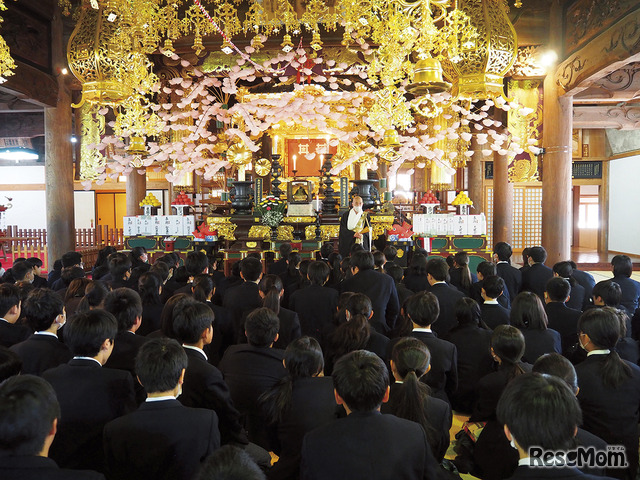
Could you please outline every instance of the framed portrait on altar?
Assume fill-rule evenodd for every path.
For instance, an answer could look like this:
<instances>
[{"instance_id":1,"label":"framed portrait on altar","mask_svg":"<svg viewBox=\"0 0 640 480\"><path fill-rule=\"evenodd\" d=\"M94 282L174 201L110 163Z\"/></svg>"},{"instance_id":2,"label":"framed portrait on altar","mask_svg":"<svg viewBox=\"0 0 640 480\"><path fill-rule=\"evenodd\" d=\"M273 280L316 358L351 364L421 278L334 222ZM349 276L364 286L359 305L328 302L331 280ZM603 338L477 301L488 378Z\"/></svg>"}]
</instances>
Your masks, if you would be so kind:
<instances>
[{"instance_id":1,"label":"framed portrait on altar","mask_svg":"<svg viewBox=\"0 0 640 480\"><path fill-rule=\"evenodd\" d=\"M302 180L293 180L287 183L287 199L290 204L304 204L311 203L312 199L312 185L310 181Z\"/></svg>"}]
</instances>

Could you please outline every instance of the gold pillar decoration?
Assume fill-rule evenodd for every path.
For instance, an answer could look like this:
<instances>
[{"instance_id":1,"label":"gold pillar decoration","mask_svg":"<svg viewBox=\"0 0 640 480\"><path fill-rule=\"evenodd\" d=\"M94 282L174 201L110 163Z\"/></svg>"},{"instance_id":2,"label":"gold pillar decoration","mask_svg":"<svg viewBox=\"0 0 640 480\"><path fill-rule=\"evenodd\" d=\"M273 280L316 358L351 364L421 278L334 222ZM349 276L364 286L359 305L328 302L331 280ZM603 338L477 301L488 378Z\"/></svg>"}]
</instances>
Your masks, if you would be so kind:
<instances>
[{"instance_id":1,"label":"gold pillar decoration","mask_svg":"<svg viewBox=\"0 0 640 480\"><path fill-rule=\"evenodd\" d=\"M16 65L13 59L10 55L10 50L3 37L0 35L0 84L5 82L7 79L5 78L14 74L13 69L15 69ZM0 0L0 11L6 10L6 7L4 3L4 0ZM0 16L0 25L3 20Z\"/></svg>"},{"instance_id":2,"label":"gold pillar decoration","mask_svg":"<svg viewBox=\"0 0 640 480\"><path fill-rule=\"evenodd\" d=\"M81 108L81 112L80 116L81 122L80 168L80 180L97 180L100 174L104 169L106 160L100 151L95 147L100 141L105 132L105 117L97 112L99 108L86 102ZM95 146L89 149L89 145Z\"/></svg>"},{"instance_id":3,"label":"gold pillar decoration","mask_svg":"<svg viewBox=\"0 0 640 480\"><path fill-rule=\"evenodd\" d=\"M534 139L536 143L535 147L539 146L541 139L541 131L543 115L540 93L541 80L509 80L509 96L522 106L535 112L532 116L525 116L514 110L508 111L508 120L509 130L514 138L520 139L520 145L525 151L521 154L516 156L508 171L509 182L526 182L539 180L538 159L529 149L528 139Z\"/></svg>"}]
</instances>

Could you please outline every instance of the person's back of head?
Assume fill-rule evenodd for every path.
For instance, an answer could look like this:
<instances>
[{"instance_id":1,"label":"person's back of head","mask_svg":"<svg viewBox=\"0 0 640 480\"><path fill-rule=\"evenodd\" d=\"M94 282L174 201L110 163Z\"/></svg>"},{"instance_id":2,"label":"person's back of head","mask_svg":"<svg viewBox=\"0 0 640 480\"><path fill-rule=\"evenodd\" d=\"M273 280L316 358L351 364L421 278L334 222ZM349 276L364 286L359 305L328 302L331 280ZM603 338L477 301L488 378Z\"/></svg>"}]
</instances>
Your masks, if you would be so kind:
<instances>
[{"instance_id":1,"label":"person's back of head","mask_svg":"<svg viewBox=\"0 0 640 480\"><path fill-rule=\"evenodd\" d=\"M384 248L383 253L387 262L393 262L396 260L397 256L397 250L394 246L389 245Z\"/></svg>"},{"instance_id":2,"label":"person's back of head","mask_svg":"<svg viewBox=\"0 0 640 480\"><path fill-rule=\"evenodd\" d=\"M130 257L126 253L118 252L110 255L108 265L109 271L113 279L114 280L118 279L119 280L124 278L131 271L132 265Z\"/></svg>"},{"instance_id":3,"label":"person's back of head","mask_svg":"<svg viewBox=\"0 0 640 480\"><path fill-rule=\"evenodd\" d=\"M104 309L114 315L118 322L118 327L119 331L126 331L131 329L135 324L137 319L142 316L142 304L140 296L137 292L129 288L118 288L108 293L104 302Z\"/></svg>"},{"instance_id":4,"label":"person's back of head","mask_svg":"<svg viewBox=\"0 0 640 480\"><path fill-rule=\"evenodd\" d=\"M168 280L171 269L167 263L162 261L156 261L151 267L148 273L152 273L156 275L160 278L162 284Z\"/></svg>"},{"instance_id":5,"label":"person's back of head","mask_svg":"<svg viewBox=\"0 0 640 480\"><path fill-rule=\"evenodd\" d=\"M544 247L540 246L536 246L530 248L528 253L529 257L533 262L538 263L544 263L547 258L547 253Z\"/></svg>"},{"instance_id":6,"label":"person's back of head","mask_svg":"<svg viewBox=\"0 0 640 480\"><path fill-rule=\"evenodd\" d=\"M455 263L454 255L449 254L445 259L445 260L449 269L451 269L455 268L454 261Z\"/></svg>"},{"instance_id":7,"label":"person's back of head","mask_svg":"<svg viewBox=\"0 0 640 480\"><path fill-rule=\"evenodd\" d=\"M437 297L430 292L423 291L412 296L405 302L405 312L409 317L413 323L421 327L427 327L435 323L438 318L440 311L439 303Z\"/></svg>"},{"instance_id":8,"label":"person's back of head","mask_svg":"<svg viewBox=\"0 0 640 480\"><path fill-rule=\"evenodd\" d=\"M562 261L554 264L552 270L556 275L562 278L570 279L573 274L573 270L574 270L569 261Z\"/></svg>"},{"instance_id":9,"label":"person's back of head","mask_svg":"<svg viewBox=\"0 0 640 480\"><path fill-rule=\"evenodd\" d=\"M76 314L71 322L66 325L64 334L65 342L74 356L92 357L96 357L105 345L105 341L109 340L112 345L118 330L118 323L115 317L110 313L101 309L96 309Z\"/></svg>"},{"instance_id":10,"label":"person's back of head","mask_svg":"<svg viewBox=\"0 0 640 480\"><path fill-rule=\"evenodd\" d=\"M408 270L411 275L422 276L426 276L427 272L427 258L425 255L418 253L414 253L411 259Z\"/></svg>"},{"instance_id":11,"label":"person's back of head","mask_svg":"<svg viewBox=\"0 0 640 480\"><path fill-rule=\"evenodd\" d=\"M389 376L387 368L384 363L376 354L363 350L357 350L341 357L335 364L332 374L336 393L351 412L371 412L379 408L388 395L389 381Z\"/></svg>"},{"instance_id":12,"label":"person's back of head","mask_svg":"<svg viewBox=\"0 0 640 480\"><path fill-rule=\"evenodd\" d=\"M6 284L0 284L0 318L5 318L9 312L13 309L17 309L19 315L20 305L20 291L18 287L13 284Z\"/></svg>"},{"instance_id":13,"label":"person's back of head","mask_svg":"<svg viewBox=\"0 0 640 480\"><path fill-rule=\"evenodd\" d=\"M392 351L391 360L393 363L392 369L398 374L401 379L405 379L408 375L412 374L416 376L416 381L429 371L430 364L430 352L426 345L418 339L413 337L404 337L394 344Z\"/></svg>"},{"instance_id":14,"label":"person's back of head","mask_svg":"<svg viewBox=\"0 0 640 480\"><path fill-rule=\"evenodd\" d=\"M370 270L375 267L375 263L374 258L372 253L367 251L361 250L363 251L358 251L352 254L350 258L350 265L351 269L356 268L360 271Z\"/></svg>"},{"instance_id":15,"label":"person's back of head","mask_svg":"<svg viewBox=\"0 0 640 480\"><path fill-rule=\"evenodd\" d=\"M328 259L330 254L334 253L334 247L333 243L329 242L324 242L326 243L323 243L320 249L321 258L326 259Z\"/></svg>"},{"instance_id":16,"label":"person's back of head","mask_svg":"<svg viewBox=\"0 0 640 480\"><path fill-rule=\"evenodd\" d=\"M277 339L280 326L280 322L278 316L269 308L263 307L254 310L248 314L245 323L245 333L249 344L256 347L270 347Z\"/></svg>"},{"instance_id":17,"label":"person's back of head","mask_svg":"<svg viewBox=\"0 0 640 480\"><path fill-rule=\"evenodd\" d=\"M183 378L188 362L187 356L183 348L175 339L161 338L156 338L142 344L135 359L135 373L148 394L167 392L176 389Z\"/></svg>"},{"instance_id":18,"label":"person's back of head","mask_svg":"<svg viewBox=\"0 0 640 480\"><path fill-rule=\"evenodd\" d=\"M499 357L503 362L512 366L516 365L521 359L524 354L525 348L525 340L521 331L516 327L509 325L498 325L493 331L491 339L491 346L493 353Z\"/></svg>"},{"instance_id":19,"label":"person's back of head","mask_svg":"<svg viewBox=\"0 0 640 480\"><path fill-rule=\"evenodd\" d=\"M266 476L260 468L250 456L243 450L236 446L230 445L225 445L216 450L203 462L197 475L194 480L267 480Z\"/></svg>"},{"instance_id":20,"label":"person's back of head","mask_svg":"<svg viewBox=\"0 0 640 480\"><path fill-rule=\"evenodd\" d=\"M272 310L277 315L280 313L280 299L284 289L282 281L280 277L272 274L267 275L263 276L258 285L259 290L263 299L263 306Z\"/></svg>"},{"instance_id":21,"label":"person's back of head","mask_svg":"<svg viewBox=\"0 0 640 480\"><path fill-rule=\"evenodd\" d=\"M210 307L203 303L197 302L190 298L179 301L173 309L173 318L172 329L176 339L182 343L192 345L198 343L202 337L204 332L213 328L214 314Z\"/></svg>"},{"instance_id":22,"label":"person's back of head","mask_svg":"<svg viewBox=\"0 0 640 480\"><path fill-rule=\"evenodd\" d=\"M364 249L363 245L358 243L354 243L350 248L350 255L353 255L354 253L364 251Z\"/></svg>"},{"instance_id":23,"label":"person's back of head","mask_svg":"<svg viewBox=\"0 0 640 480\"><path fill-rule=\"evenodd\" d=\"M199 274L194 277L193 285L192 290L194 299L200 302L205 302L209 301L215 290L216 286L215 279L211 275L205 274Z\"/></svg>"},{"instance_id":24,"label":"person's back of head","mask_svg":"<svg viewBox=\"0 0 640 480\"><path fill-rule=\"evenodd\" d=\"M64 320L58 317L63 317L64 303L60 296L51 290L42 288L38 288L29 293L24 305L23 310L28 325L35 331L43 331L49 329L58 318L60 325L64 324Z\"/></svg>"},{"instance_id":25,"label":"person's back of head","mask_svg":"<svg viewBox=\"0 0 640 480\"><path fill-rule=\"evenodd\" d=\"M599 304L601 303L606 306L610 306L616 308L620 305L622 298L622 290L619 284L611 280L604 280L604 281L597 282L592 291L592 296Z\"/></svg>"},{"instance_id":26,"label":"person's back of head","mask_svg":"<svg viewBox=\"0 0 640 480\"><path fill-rule=\"evenodd\" d=\"M518 294L512 303L510 315L510 324L521 329L540 330L546 330L548 322L547 314L539 297L535 293L526 291Z\"/></svg>"},{"instance_id":27,"label":"person's back of head","mask_svg":"<svg viewBox=\"0 0 640 480\"><path fill-rule=\"evenodd\" d=\"M318 342L314 337L304 336L294 340L287 346L284 356L284 364L289 374L293 378L306 378L315 376L322 372L324 368L324 359L322 350Z\"/></svg>"},{"instance_id":28,"label":"person's back of head","mask_svg":"<svg viewBox=\"0 0 640 480\"><path fill-rule=\"evenodd\" d=\"M463 297L457 301L454 307L454 314L459 326L466 325L472 325L477 326L481 325L481 312L480 307L476 301L468 297Z\"/></svg>"},{"instance_id":29,"label":"person's back of head","mask_svg":"<svg viewBox=\"0 0 640 480\"><path fill-rule=\"evenodd\" d=\"M34 278L33 266L27 261L25 260L17 263L14 263L11 269L16 283L21 282L32 282Z\"/></svg>"},{"instance_id":30,"label":"person's back of head","mask_svg":"<svg viewBox=\"0 0 640 480\"><path fill-rule=\"evenodd\" d=\"M512 249L511 245L506 242L498 242L494 247L493 252L497 257L498 261L504 261L509 262L512 255Z\"/></svg>"},{"instance_id":31,"label":"person's back of head","mask_svg":"<svg viewBox=\"0 0 640 480\"><path fill-rule=\"evenodd\" d=\"M555 352L553 353L548 353L541 356L537 359L532 368L532 372L554 376L561 379L570 387L574 394L578 394L578 384L577 375L574 367L571 362L560 354Z\"/></svg>"},{"instance_id":32,"label":"person's back of head","mask_svg":"<svg viewBox=\"0 0 640 480\"><path fill-rule=\"evenodd\" d=\"M65 268L76 266L81 266L82 262L82 256L79 252L71 251L73 252L68 252L62 255L61 259L62 267Z\"/></svg>"},{"instance_id":33,"label":"person's back of head","mask_svg":"<svg viewBox=\"0 0 640 480\"><path fill-rule=\"evenodd\" d=\"M497 271L496 264L487 261L483 261L478 264L476 268L476 272L480 275L482 275L482 280L490 276L497 276Z\"/></svg>"},{"instance_id":34,"label":"person's back of head","mask_svg":"<svg viewBox=\"0 0 640 480\"><path fill-rule=\"evenodd\" d=\"M569 282L566 278L560 276L551 278L547 283L545 289L546 294L551 302L560 302L564 303L569 295L571 291L571 286Z\"/></svg>"},{"instance_id":35,"label":"person's back of head","mask_svg":"<svg viewBox=\"0 0 640 480\"><path fill-rule=\"evenodd\" d=\"M394 263L387 263L385 266L385 273L392 277L392 278L396 284L399 284L402 280L404 276L404 271L402 267Z\"/></svg>"},{"instance_id":36,"label":"person's back of head","mask_svg":"<svg viewBox=\"0 0 640 480\"><path fill-rule=\"evenodd\" d=\"M60 407L55 393L50 384L43 379L32 375L19 375L10 378L0 384L0 456L47 456L49 447L55 434L56 421L60 416Z\"/></svg>"},{"instance_id":37,"label":"person's back of head","mask_svg":"<svg viewBox=\"0 0 640 480\"><path fill-rule=\"evenodd\" d=\"M629 256L623 254L619 254L614 256L611 261L612 269L614 276L622 276L629 277L632 275L633 267L632 262Z\"/></svg>"},{"instance_id":38,"label":"person's back of head","mask_svg":"<svg viewBox=\"0 0 640 480\"><path fill-rule=\"evenodd\" d=\"M495 275L483 277L482 285L482 289L484 290L487 297L493 299L497 299L505 290L505 285L504 281L500 276Z\"/></svg>"},{"instance_id":39,"label":"person's back of head","mask_svg":"<svg viewBox=\"0 0 640 480\"><path fill-rule=\"evenodd\" d=\"M43 264L43 262L40 258L36 257L30 257L25 260L35 269L38 268L42 268Z\"/></svg>"},{"instance_id":40,"label":"person's back of head","mask_svg":"<svg viewBox=\"0 0 640 480\"><path fill-rule=\"evenodd\" d=\"M187 272L190 277L203 273L207 273L209 265L209 261L206 254L201 251L192 251L187 254L184 266L185 266Z\"/></svg>"},{"instance_id":41,"label":"person's back of head","mask_svg":"<svg viewBox=\"0 0 640 480\"><path fill-rule=\"evenodd\" d=\"M521 375L510 382L503 392L497 407L497 416L500 422L505 425L505 430L521 450L520 456L528 456L530 447L539 447L546 451L566 450L574 445L573 441L577 427L582 423L582 416L580 406L574 393L564 381L557 377L535 373Z\"/></svg>"},{"instance_id":42,"label":"person's back of head","mask_svg":"<svg viewBox=\"0 0 640 480\"><path fill-rule=\"evenodd\" d=\"M161 304L160 291L163 281L161 277L156 273L153 268L150 271L143 274L139 277L137 286L140 298L143 305L154 304Z\"/></svg>"},{"instance_id":43,"label":"person's back of head","mask_svg":"<svg viewBox=\"0 0 640 480\"><path fill-rule=\"evenodd\" d=\"M77 312L87 311L96 308L103 308L105 299L109 291L104 283L98 280L90 282L85 288L85 292L84 296L80 302L76 311Z\"/></svg>"},{"instance_id":44,"label":"person's back of head","mask_svg":"<svg viewBox=\"0 0 640 480\"><path fill-rule=\"evenodd\" d=\"M529 262L528 263L531 247L525 247L522 252L523 263L525 267L526 266L527 266Z\"/></svg>"},{"instance_id":45,"label":"person's back of head","mask_svg":"<svg viewBox=\"0 0 640 480\"><path fill-rule=\"evenodd\" d=\"M0 383L8 378L21 373L23 363L19 355L6 347L0 345Z\"/></svg>"},{"instance_id":46,"label":"person's back of head","mask_svg":"<svg viewBox=\"0 0 640 480\"><path fill-rule=\"evenodd\" d=\"M95 267L101 266L107 263L108 257L112 254L117 252L116 248L112 246L106 246L99 250L95 264Z\"/></svg>"},{"instance_id":47,"label":"person's back of head","mask_svg":"<svg viewBox=\"0 0 640 480\"><path fill-rule=\"evenodd\" d=\"M311 284L321 286L325 284L328 281L330 273L330 269L326 262L322 261L314 261L309 264L307 272L307 276Z\"/></svg>"},{"instance_id":48,"label":"person's back of head","mask_svg":"<svg viewBox=\"0 0 640 480\"><path fill-rule=\"evenodd\" d=\"M292 244L288 242L285 242L280 245L279 249L280 257L288 261L289 257L289 256L292 252L293 251Z\"/></svg>"},{"instance_id":49,"label":"person's back of head","mask_svg":"<svg viewBox=\"0 0 640 480\"><path fill-rule=\"evenodd\" d=\"M182 302L194 302L195 300L192 296L185 293L180 293L172 296L166 301L163 307L162 312L160 317L161 331L164 336L177 339L175 332L173 330L173 323L174 317L177 313L176 306Z\"/></svg>"},{"instance_id":50,"label":"person's back of head","mask_svg":"<svg viewBox=\"0 0 640 480\"><path fill-rule=\"evenodd\" d=\"M382 251L376 251L374 252L373 253L374 261L374 265L376 269L380 270L386 262L386 258Z\"/></svg>"},{"instance_id":51,"label":"person's back of head","mask_svg":"<svg viewBox=\"0 0 640 480\"><path fill-rule=\"evenodd\" d=\"M85 278L85 272L83 268L76 266L71 267L66 267L62 269L61 275L61 279L66 287L70 286L74 280L78 279Z\"/></svg>"},{"instance_id":52,"label":"person's back of head","mask_svg":"<svg viewBox=\"0 0 640 480\"><path fill-rule=\"evenodd\" d=\"M433 257L427 261L426 270L427 275L431 275L434 280L438 282L442 282L446 281L448 274L449 268L445 259L441 257Z\"/></svg>"},{"instance_id":53,"label":"person's back of head","mask_svg":"<svg viewBox=\"0 0 640 480\"><path fill-rule=\"evenodd\" d=\"M240 273L242 277L245 281L252 282L257 281L260 277L262 273L263 267L261 261L255 258L251 257L247 257L240 262Z\"/></svg>"}]
</instances>

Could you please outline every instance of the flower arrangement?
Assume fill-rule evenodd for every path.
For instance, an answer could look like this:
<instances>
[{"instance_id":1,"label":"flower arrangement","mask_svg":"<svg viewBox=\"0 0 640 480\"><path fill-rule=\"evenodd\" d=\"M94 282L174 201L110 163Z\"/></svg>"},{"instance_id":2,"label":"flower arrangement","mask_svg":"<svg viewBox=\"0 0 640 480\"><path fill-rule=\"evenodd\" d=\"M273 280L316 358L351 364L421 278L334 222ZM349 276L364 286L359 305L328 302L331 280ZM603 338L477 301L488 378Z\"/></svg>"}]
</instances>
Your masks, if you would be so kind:
<instances>
[{"instance_id":1,"label":"flower arrangement","mask_svg":"<svg viewBox=\"0 0 640 480\"><path fill-rule=\"evenodd\" d=\"M259 215L261 222L265 225L273 228L278 226L284 217L286 206L285 202L275 196L269 195L262 199L255 208L255 212Z\"/></svg>"}]
</instances>

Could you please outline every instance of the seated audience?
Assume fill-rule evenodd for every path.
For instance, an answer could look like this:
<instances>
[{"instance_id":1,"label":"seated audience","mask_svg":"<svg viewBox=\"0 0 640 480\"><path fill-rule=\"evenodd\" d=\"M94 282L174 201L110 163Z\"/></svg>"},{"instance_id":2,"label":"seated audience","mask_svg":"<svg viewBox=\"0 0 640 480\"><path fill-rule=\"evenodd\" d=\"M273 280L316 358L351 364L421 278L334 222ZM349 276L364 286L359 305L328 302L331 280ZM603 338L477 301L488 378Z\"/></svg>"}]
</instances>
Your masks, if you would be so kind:
<instances>
[{"instance_id":1,"label":"seated audience","mask_svg":"<svg viewBox=\"0 0 640 480\"><path fill-rule=\"evenodd\" d=\"M104 301L109 290L102 281L91 281L85 288L85 293L77 308L76 313L83 312L94 309L104 307Z\"/></svg>"},{"instance_id":2,"label":"seated audience","mask_svg":"<svg viewBox=\"0 0 640 480\"><path fill-rule=\"evenodd\" d=\"M512 266L510 262L512 254L512 249L511 245L505 242L499 242L494 246L493 253L493 260L496 264L496 274L504 280L510 299L514 299L516 295L520 292L522 284L522 272L517 268Z\"/></svg>"},{"instance_id":3,"label":"seated audience","mask_svg":"<svg viewBox=\"0 0 640 480\"><path fill-rule=\"evenodd\" d=\"M73 278L65 280L61 277L65 270L69 271L75 267L83 269L82 254L73 250L62 255L61 260L61 267L60 276L54 283L50 277L48 281L52 290L57 291L66 288L70 283Z\"/></svg>"},{"instance_id":4,"label":"seated audience","mask_svg":"<svg viewBox=\"0 0 640 480\"><path fill-rule=\"evenodd\" d=\"M301 478L305 480L323 479L342 480L352 480L356 478L379 479L435 479L438 468L423 428L417 423L391 415L381 415L380 406L389 399L389 375L384 362L375 354L365 351L354 351L339 359L334 370L335 399L337 403L344 406L348 416L316 429L305 436L302 449Z\"/></svg>"},{"instance_id":5,"label":"seated audience","mask_svg":"<svg viewBox=\"0 0 640 480\"><path fill-rule=\"evenodd\" d=\"M473 284L471 288L471 294L469 295L481 305L484 301L481 291L484 284L485 279L492 276L497 276L497 268L495 264L487 261L484 261L479 263L476 268L478 281ZM496 298L499 304L505 308L510 309L511 300L510 293L503 282L502 294Z\"/></svg>"},{"instance_id":6,"label":"seated audience","mask_svg":"<svg viewBox=\"0 0 640 480\"><path fill-rule=\"evenodd\" d=\"M573 269L573 277L585 290L585 297L582 308L581 310L585 310L591 304L592 298L592 290L596 283L594 277L590 273L583 271L579 270L574 262L570 260L569 262Z\"/></svg>"},{"instance_id":7,"label":"seated audience","mask_svg":"<svg viewBox=\"0 0 640 480\"><path fill-rule=\"evenodd\" d=\"M22 374L40 375L45 371L71 360L72 355L68 347L60 341L57 335L58 330L65 324L67 317L62 299L52 290L39 288L32 291L27 298L23 309L28 324L35 333L26 340L12 346L11 350L18 354L22 361Z\"/></svg>"},{"instance_id":8,"label":"seated audience","mask_svg":"<svg viewBox=\"0 0 640 480\"><path fill-rule=\"evenodd\" d=\"M33 332L28 326L17 323L21 314L21 304L20 291L18 287L12 284L6 283L0 285L0 346L10 347L27 339Z\"/></svg>"},{"instance_id":9,"label":"seated audience","mask_svg":"<svg viewBox=\"0 0 640 480\"><path fill-rule=\"evenodd\" d=\"M262 264L260 260L251 257L247 257L240 262L240 276L243 282L227 289L223 298L223 306L229 310L233 318L236 342L241 338L244 330L244 321L248 313L257 308L262 307L263 301L259 293L258 284L262 276Z\"/></svg>"},{"instance_id":10,"label":"seated audience","mask_svg":"<svg viewBox=\"0 0 640 480\"><path fill-rule=\"evenodd\" d=\"M455 305L458 300L464 297L463 293L446 283L448 276L448 268L445 260L441 257L433 257L427 263L427 278L430 286L429 291L438 299L439 311L438 321L434 327L434 331L439 337L444 337L450 329L456 325L454 310Z\"/></svg>"},{"instance_id":11,"label":"seated audience","mask_svg":"<svg viewBox=\"0 0 640 480\"><path fill-rule=\"evenodd\" d=\"M65 310L70 318L76 313L76 312L81 301L84 296L87 285L91 283L91 280L85 277L77 278L73 279L67 289L60 290L58 293L64 292L64 302Z\"/></svg>"},{"instance_id":12,"label":"seated audience","mask_svg":"<svg viewBox=\"0 0 640 480\"><path fill-rule=\"evenodd\" d=\"M142 320L140 326L136 332L138 335L145 336L161 328L161 316L163 307L163 303L161 299L162 289L162 278L152 271L150 271L141 275L138 279L137 290L139 294L142 306Z\"/></svg>"},{"instance_id":13,"label":"seated audience","mask_svg":"<svg viewBox=\"0 0 640 480\"><path fill-rule=\"evenodd\" d=\"M504 297L505 287L504 280L498 276L483 277L481 289L481 297L483 301L480 305L482 319L487 326L492 329L499 325L506 325L510 324L510 310L499 303L499 299Z\"/></svg>"},{"instance_id":14,"label":"seated audience","mask_svg":"<svg viewBox=\"0 0 640 480\"><path fill-rule=\"evenodd\" d=\"M562 344L560 334L556 331L548 328L547 323L548 323L547 316L540 298L532 292L522 292L514 299L510 315L510 324L520 329L525 339L526 346L523 357L523 361L530 363L534 363L538 357L546 353L562 353Z\"/></svg>"},{"instance_id":15,"label":"seated audience","mask_svg":"<svg viewBox=\"0 0 640 480\"><path fill-rule=\"evenodd\" d=\"M415 292L407 288L403 282L404 274L404 269L400 266L394 263L388 262L385 265L385 273L390 276L394 281L396 288L400 308L402 308L408 298L412 296Z\"/></svg>"},{"instance_id":16,"label":"seated audience","mask_svg":"<svg viewBox=\"0 0 640 480\"><path fill-rule=\"evenodd\" d=\"M429 283L427 279L427 259L425 255L415 253L412 257L404 277L403 282L406 287L415 293L422 291L429 290Z\"/></svg>"},{"instance_id":17,"label":"seated audience","mask_svg":"<svg viewBox=\"0 0 640 480\"><path fill-rule=\"evenodd\" d=\"M116 248L112 246L106 246L99 250L96 261L92 269L92 280L99 280L103 277L109 273L108 262L108 258L112 253L116 253Z\"/></svg>"},{"instance_id":18,"label":"seated audience","mask_svg":"<svg viewBox=\"0 0 640 480\"><path fill-rule=\"evenodd\" d=\"M547 267L544 263L547 258L547 253L543 246L535 246L528 249L528 262L529 268L522 273L522 291L527 291L535 293L542 300L544 300L544 291L548 280L553 277L553 272L551 268ZM523 251L523 260L526 254ZM512 301L514 301L515 296Z\"/></svg>"},{"instance_id":19,"label":"seated audience","mask_svg":"<svg viewBox=\"0 0 640 480\"><path fill-rule=\"evenodd\" d=\"M613 274L612 280L620 285L622 295L620 304L627 312L630 317L634 315L640 304L640 282L630 278L633 270L633 265L631 259L626 255L617 255L612 258L611 262Z\"/></svg>"},{"instance_id":20,"label":"seated audience","mask_svg":"<svg viewBox=\"0 0 640 480\"><path fill-rule=\"evenodd\" d=\"M16 375L20 374L22 369L22 361L19 356L8 348L0 345L0 383L10 377Z\"/></svg>"},{"instance_id":21,"label":"seated audience","mask_svg":"<svg viewBox=\"0 0 640 480\"><path fill-rule=\"evenodd\" d=\"M553 271L554 277L558 277L566 279L569 283L571 287L570 293L566 303L568 307L582 312L585 296L585 290L573 277L573 273L574 271L570 261L563 261L555 264L552 269Z\"/></svg>"},{"instance_id":22,"label":"seated audience","mask_svg":"<svg viewBox=\"0 0 640 480\"><path fill-rule=\"evenodd\" d=\"M105 455L108 478L116 480L136 480L146 478L173 480L191 480L206 457L221 446L217 415L213 410L184 407L176 398L181 392L188 361L185 351L175 339L154 339L142 346L136 359L135 369L140 382L147 392L147 399L136 411L107 423L104 430Z\"/></svg>"},{"instance_id":23,"label":"seated audience","mask_svg":"<svg viewBox=\"0 0 640 480\"><path fill-rule=\"evenodd\" d=\"M571 290L571 285L567 279L559 277L554 277L547 282L545 293L545 309L548 320L548 328L556 331L561 335L562 353L568 354L572 348L577 342L577 328L580 311L568 307L566 301L569 297Z\"/></svg>"},{"instance_id":24,"label":"seated audience","mask_svg":"<svg viewBox=\"0 0 640 480\"><path fill-rule=\"evenodd\" d=\"M287 242L283 242L279 247L280 258L268 267L268 273L280 276L287 270L289 257L293 250L291 243Z\"/></svg>"},{"instance_id":25,"label":"seated audience","mask_svg":"<svg viewBox=\"0 0 640 480\"><path fill-rule=\"evenodd\" d=\"M449 272L450 276L450 284L455 287L467 296L471 296L472 285L479 280L469 269L469 256L467 252L458 252L453 256L454 268Z\"/></svg>"},{"instance_id":26,"label":"seated audience","mask_svg":"<svg viewBox=\"0 0 640 480\"><path fill-rule=\"evenodd\" d=\"M48 458L50 448L55 438L61 411L56 395L50 384L38 377L30 375L20 375L8 379L0 385L0 478L16 480L104 480L104 476L96 472L76 470L61 470L53 459Z\"/></svg>"},{"instance_id":27,"label":"seated audience","mask_svg":"<svg viewBox=\"0 0 640 480\"><path fill-rule=\"evenodd\" d=\"M249 454L239 448L231 445L225 445L213 453L206 459L194 480L266 480L266 476Z\"/></svg>"},{"instance_id":28,"label":"seated audience","mask_svg":"<svg viewBox=\"0 0 640 480\"><path fill-rule=\"evenodd\" d=\"M276 275L265 275L260 281L258 285L259 289L259 293L263 300L263 306L272 310L278 316L280 323L277 340L274 344L274 348L285 349L291 341L301 336L301 327L299 318L296 312L282 307L280 303L284 294L284 289L281 279Z\"/></svg>"},{"instance_id":29,"label":"seated audience","mask_svg":"<svg viewBox=\"0 0 640 480\"><path fill-rule=\"evenodd\" d=\"M43 262L40 258L36 257L30 257L25 260L31 265L33 269L34 277L33 284L35 288L47 288L48 284L47 279L41 276L43 264Z\"/></svg>"}]
</instances>

